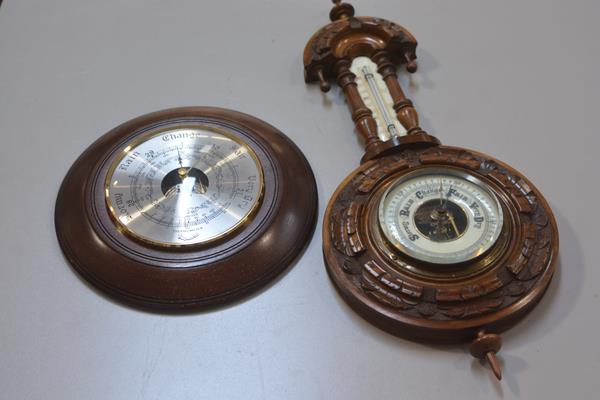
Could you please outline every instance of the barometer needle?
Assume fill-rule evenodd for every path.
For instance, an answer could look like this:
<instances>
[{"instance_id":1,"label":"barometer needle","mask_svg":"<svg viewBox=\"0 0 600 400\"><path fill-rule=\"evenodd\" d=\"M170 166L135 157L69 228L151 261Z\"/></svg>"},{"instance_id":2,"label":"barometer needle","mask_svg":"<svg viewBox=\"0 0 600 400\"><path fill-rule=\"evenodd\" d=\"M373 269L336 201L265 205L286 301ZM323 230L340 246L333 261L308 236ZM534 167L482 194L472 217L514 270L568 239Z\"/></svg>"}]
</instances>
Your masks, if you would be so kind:
<instances>
[{"instance_id":1,"label":"barometer needle","mask_svg":"<svg viewBox=\"0 0 600 400\"><path fill-rule=\"evenodd\" d=\"M447 192L443 207L445 209L447 209L447 205L450 195L451 197L452 191L452 185L450 185L448 192Z\"/></svg>"},{"instance_id":2,"label":"barometer needle","mask_svg":"<svg viewBox=\"0 0 600 400\"><path fill-rule=\"evenodd\" d=\"M189 174L193 167L194 166L191 166L186 170L183 166L181 155L179 149L177 147L178 161L180 165L179 173L181 180L182 180L188 177Z\"/></svg>"},{"instance_id":3,"label":"barometer needle","mask_svg":"<svg viewBox=\"0 0 600 400\"><path fill-rule=\"evenodd\" d=\"M178 161L180 165L181 168L183 168L181 154L180 156L179 148L177 148L178 157Z\"/></svg>"},{"instance_id":4,"label":"barometer needle","mask_svg":"<svg viewBox=\"0 0 600 400\"><path fill-rule=\"evenodd\" d=\"M448 212L448 217L454 230L457 237L461 235L460 234L458 230L457 226L455 222L453 214L449 213Z\"/></svg>"}]
</instances>

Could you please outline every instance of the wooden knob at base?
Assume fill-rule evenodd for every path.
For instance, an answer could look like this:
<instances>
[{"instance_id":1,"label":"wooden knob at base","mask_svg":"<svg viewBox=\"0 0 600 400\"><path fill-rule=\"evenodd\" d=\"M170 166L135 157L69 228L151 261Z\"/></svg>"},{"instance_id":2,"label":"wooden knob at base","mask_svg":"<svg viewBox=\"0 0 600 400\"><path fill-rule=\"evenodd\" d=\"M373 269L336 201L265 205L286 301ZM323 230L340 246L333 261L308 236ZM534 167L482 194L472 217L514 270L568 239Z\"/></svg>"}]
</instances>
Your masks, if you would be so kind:
<instances>
[{"instance_id":1,"label":"wooden knob at base","mask_svg":"<svg viewBox=\"0 0 600 400\"><path fill-rule=\"evenodd\" d=\"M487 333L481 331L477 334L477 338L472 343L470 347L470 353L476 358L487 361L498 381L502 379L502 374L500 365L496 357L496 353L500 350L502 344L502 340L500 336L495 334Z\"/></svg>"}]
</instances>

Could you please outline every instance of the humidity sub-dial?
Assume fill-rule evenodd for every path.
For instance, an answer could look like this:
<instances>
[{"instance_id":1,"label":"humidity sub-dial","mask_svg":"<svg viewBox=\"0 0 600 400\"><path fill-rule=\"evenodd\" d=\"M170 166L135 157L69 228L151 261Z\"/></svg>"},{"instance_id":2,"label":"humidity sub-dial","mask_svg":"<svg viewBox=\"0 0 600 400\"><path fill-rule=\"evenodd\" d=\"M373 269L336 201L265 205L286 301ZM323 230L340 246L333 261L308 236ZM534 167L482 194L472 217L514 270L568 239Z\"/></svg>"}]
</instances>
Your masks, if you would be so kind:
<instances>
[{"instance_id":1,"label":"humidity sub-dial","mask_svg":"<svg viewBox=\"0 0 600 400\"><path fill-rule=\"evenodd\" d=\"M497 198L484 182L471 175L455 170L436 169L420 171L399 179L385 192L379 207L379 227L387 240L397 249L411 257L421 261L437 264L452 264L465 262L477 258L491 248L497 240L501 232L503 224L502 208Z\"/></svg>"}]
</instances>

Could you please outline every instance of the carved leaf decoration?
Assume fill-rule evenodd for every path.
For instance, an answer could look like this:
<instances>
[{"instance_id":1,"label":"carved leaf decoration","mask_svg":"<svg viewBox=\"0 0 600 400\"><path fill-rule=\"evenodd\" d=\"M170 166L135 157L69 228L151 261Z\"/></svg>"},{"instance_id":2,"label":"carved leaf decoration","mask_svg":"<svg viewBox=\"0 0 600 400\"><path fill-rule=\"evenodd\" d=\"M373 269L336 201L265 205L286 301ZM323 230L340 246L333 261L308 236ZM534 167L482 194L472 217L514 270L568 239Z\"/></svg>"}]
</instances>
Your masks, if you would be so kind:
<instances>
[{"instance_id":1,"label":"carved leaf decoration","mask_svg":"<svg viewBox=\"0 0 600 400\"><path fill-rule=\"evenodd\" d=\"M453 149L446 149L442 150L438 148L432 148L420 154L420 162L424 164L440 163L444 164L448 164L448 163L470 169L476 170L480 168L482 162L471 153L465 150Z\"/></svg>"},{"instance_id":2,"label":"carved leaf decoration","mask_svg":"<svg viewBox=\"0 0 600 400\"><path fill-rule=\"evenodd\" d=\"M536 225L532 223L527 223L523 225L523 235L525 240L529 240L533 241L536 239L537 229Z\"/></svg>"},{"instance_id":3,"label":"carved leaf decoration","mask_svg":"<svg viewBox=\"0 0 600 400\"><path fill-rule=\"evenodd\" d=\"M402 159L394 162L390 164L377 165L377 168L371 168L364 173L357 190L362 193L369 193L380 181L384 179L388 176L396 172L409 167L409 164L407 160Z\"/></svg>"},{"instance_id":4,"label":"carved leaf decoration","mask_svg":"<svg viewBox=\"0 0 600 400\"><path fill-rule=\"evenodd\" d=\"M489 283L486 286L485 284L469 285L464 287L461 292L461 297L465 300L469 300L481 297L486 294L493 290L500 288L503 285L499 279L495 279L494 281Z\"/></svg>"},{"instance_id":5,"label":"carved leaf decoration","mask_svg":"<svg viewBox=\"0 0 600 400\"><path fill-rule=\"evenodd\" d=\"M447 308L442 310L442 313L446 316L450 318L464 318L476 316L489 312L501 306L503 302L503 298L496 298L492 299L488 299L480 301L474 304L468 304Z\"/></svg>"},{"instance_id":6,"label":"carved leaf decoration","mask_svg":"<svg viewBox=\"0 0 600 400\"><path fill-rule=\"evenodd\" d=\"M478 169L480 165L480 161L475 159L471 160L459 160L459 162L457 162L457 165L474 170Z\"/></svg>"},{"instance_id":7,"label":"carved leaf decoration","mask_svg":"<svg viewBox=\"0 0 600 400\"><path fill-rule=\"evenodd\" d=\"M405 302L399 297L386 292L374 291L368 293L375 298L380 302L393 308L406 310L411 308L414 306Z\"/></svg>"},{"instance_id":8,"label":"carved leaf decoration","mask_svg":"<svg viewBox=\"0 0 600 400\"><path fill-rule=\"evenodd\" d=\"M537 247L540 248L549 247L551 243L551 237L550 230L548 229L544 229L539 235L537 241Z\"/></svg>"},{"instance_id":9,"label":"carved leaf decoration","mask_svg":"<svg viewBox=\"0 0 600 400\"><path fill-rule=\"evenodd\" d=\"M364 264L364 268L367 273L372 276L376 279L378 279L386 274L386 271L377 264L374 260L370 260Z\"/></svg>"},{"instance_id":10,"label":"carved leaf decoration","mask_svg":"<svg viewBox=\"0 0 600 400\"><path fill-rule=\"evenodd\" d=\"M364 178L357 190L360 192L365 193L369 193L377 184L384 176L383 174L372 174L372 175L364 177Z\"/></svg>"},{"instance_id":11,"label":"carved leaf decoration","mask_svg":"<svg viewBox=\"0 0 600 400\"><path fill-rule=\"evenodd\" d=\"M383 304L397 309L401 309L405 310L413 307L419 303L417 299L405 296L404 285L409 284L389 276L375 261L371 260L364 265L363 273L361 283L363 290L379 302ZM410 285L410 290L413 296L417 290L419 297L422 292L422 288L417 289L417 285Z\"/></svg>"},{"instance_id":12,"label":"carved leaf decoration","mask_svg":"<svg viewBox=\"0 0 600 400\"><path fill-rule=\"evenodd\" d=\"M346 245L344 241L344 236L342 226L340 213L336 213L331 216L330 223L330 236L334 246L336 249L345 255L349 255L351 256L354 254L347 254Z\"/></svg>"},{"instance_id":13,"label":"carved leaf decoration","mask_svg":"<svg viewBox=\"0 0 600 400\"><path fill-rule=\"evenodd\" d=\"M522 213L530 214L534 212L536 204L536 200L534 195L530 194L532 191L528 184L520 178L517 178L506 172L503 172L498 169L488 172L488 175L507 190L515 202L517 206L518 211Z\"/></svg>"},{"instance_id":14,"label":"carved leaf decoration","mask_svg":"<svg viewBox=\"0 0 600 400\"><path fill-rule=\"evenodd\" d=\"M536 225L540 228L545 228L548 224L549 222L548 217L546 213L537 213L535 217L535 221Z\"/></svg>"},{"instance_id":15,"label":"carved leaf decoration","mask_svg":"<svg viewBox=\"0 0 600 400\"><path fill-rule=\"evenodd\" d=\"M398 294L403 294L411 297L417 299L421 298L423 291L423 287L399 279L399 278L391 276L373 260L371 260L364 264L364 274L368 275L383 285L388 289ZM412 300L406 300L406 302L412 302Z\"/></svg>"},{"instance_id":16,"label":"carved leaf decoration","mask_svg":"<svg viewBox=\"0 0 600 400\"><path fill-rule=\"evenodd\" d=\"M352 202L348 208L346 214L345 225L345 229L349 239L350 244L354 252L357 253L361 252L365 250L365 246L364 246L360 237L358 231L359 220L362 208L361 204L356 203Z\"/></svg>"},{"instance_id":17,"label":"carved leaf decoration","mask_svg":"<svg viewBox=\"0 0 600 400\"><path fill-rule=\"evenodd\" d=\"M550 255L550 246L547 246L537 250L535 256L530 260L529 269L524 270L517 278L522 281L530 280L537 276L547 267Z\"/></svg>"},{"instance_id":18,"label":"carved leaf decoration","mask_svg":"<svg viewBox=\"0 0 600 400\"><path fill-rule=\"evenodd\" d=\"M515 195L517 196L514 196L517 201L518 207L519 212L526 213L530 213L534 212L535 208L535 206L532 202L534 198L532 197L521 196Z\"/></svg>"},{"instance_id":19,"label":"carved leaf decoration","mask_svg":"<svg viewBox=\"0 0 600 400\"><path fill-rule=\"evenodd\" d=\"M504 283L500 281L500 283L499 290L494 290L493 292L489 293L488 298L498 298L503 296L504 295L503 290L501 290L504 285Z\"/></svg>"},{"instance_id":20,"label":"carved leaf decoration","mask_svg":"<svg viewBox=\"0 0 600 400\"><path fill-rule=\"evenodd\" d=\"M371 280L367 278L363 275L363 276L361 280L361 286L364 291L368 293L369 292L371 292L375 290L375 286Z\"/></svg>"},{"instance_id":21,"label":"carved leaf decoration","mask_svg":"<svg viewBox=\"0 0 600 400\"><path fill-rule=\"evenodd\" d=\"M518 259L514 262L507 265L507 269L514 275L519 275L522 270L524 269L527 264L528 260L528 257L527 257L522 254L521 254Z\"/></svg>"},{"instance_id":22,"label":"carved leaf decoration","mask_svg":"<svg viewBox=\"0 0 600 400\"><path fill-rule=\"evenodd\" d=\"M525 292L527 288L525 284L520 282L516 282L506 287L506 293L511 296L516 297L520 296Z\"/></svg>"},{"instance_id":23,"label":"carved leaf decoration","mask_svg":"<svg viewBox=\"0 0 600 400\"><path fill-rule=\"evenodd\" d=\"M481 160L475 157L470 153L466 151L461 151L458 157L454 162L455 164L463 167L475 170L480 168L481 164Z\"/></svg>"},{"instance_id":24,"label":"carved leaf decoration","mask_svg":"<svg viewBox=\"0 0 600 400\"><path fill-rule=\"evenodd\" d=\"M399 296L393 294L387 291L376 283L373 278L364 273L361 285L367 294L371 296L379 302L385 305L389 306L393 308L406 310L412 308L414 305L406 302Z\"/></svg>"},{"instance_id":25,"label":"carved leaf decoration","mask_svg":"<svg viewBox=\"0 0 600 400\"><path fill-rule=\"evenodd\" d=\"M546 223L546 227L542 228L536 223L528 223L523 226L523 245L520 256L513 262L507 265L507 269L521 281L526 281L534 278L540 274L546 267L549 260L551 249L551 241L550 230L547 228L547 218L541 220Z\"/></svg>"},{"instance_id":26,"label":"carved leaf decoration","mask_svg":"<svg viewBox=\"0 0 600 400\"><path fill-rule=\"evenodd\" d=\"M433 148L427 150L420 154L419 159L422 164L444 163L448 161L450 153L456 152L448 149L443 150L443 151L438 148Z\"/></svg>"},{"instance_id":27,"label":"carved leaf decoration","mask_svg":"<svg viewBox=\"0 0 600 400\"><path fill-rule=\"evenodd\" d=\"M441 288L436 291L436 300L444 302L472 300L486 295L502 287L502 282L498 277L494 276L477 284L462 286L463 287L445 288Z\"/></svg>"},{"instance_id":28,"label":"carved leaf decoration","mask_svg":"<svg viewBox=\"0 0 600 400\"><path fill-rule=\"evenodd\" d=\"M485 160L481 163L480 168L482 172L482 173L487 174L490 172L498 169L498 165L495 161L491 160Z\"/></svg>"},{"instance_id":29,"label":"carved leaf decoration","mask_svg":"<svg viewBox=\"0 0 600 400\"><path fill-rule=\"evenodd\" d=\"M411 284L407 282L403 282L402 289L401 288L402 293L412 297L415 298L421 298L422 296L423 291L423 287L416 285Z\"/></svg>"},{"instance_id":30,"label":"carved leaf decoration","mask_svg":"<svg viewBox=\"0 0 600 400\"><path fill-rule=\"evenodd\" d=\"M431 317L436 314L437 310L436 306L430 303L426 303L425 302L418 304L416 308L417 310L422 316L427 317Z\"/></svg>"},{"instance_id":31,"label":"carved leaf decoration","mask_svg":"<svg viewBox=\"0 0 600 400\"><path fill-rule=\"evenodd\" d=\"M511 263L507 265L507 269L514 275L519 275L527 265L530 257L534 249L537 232L536 224L528 223L523 225L523 247L518 259Z\"/></svg>"},{"instance_id":32,"label":"carved leaf decoration","mask_svg":"<svg viewBox=\"0 0 600 400\"><path fill-rule=\"evenodd\" d=\"M332 215L330 222L330 233L333 244L336 249L347 256L353 257L366 250L362 240L358 231L358 227L360 215L362 209L362 205L354 202L352 202L348 207Z\"/></svg>"},{"instance_id":33,"label":"carved leaf decoration","mask_svg":"<svg viewBox=\"0 0 600 400\"><path fill-rule=\"evenodd\" d=\"M393 22L379 18L367 17L373 22L380 25L392 38L391 40L402 42L404 41L405 35L403 30L400 26Z\"/></svg>"},{"instance_id":34,"label":"carved leaf decoration","mask_svg":"<svg viewBox=\"0 0 600 400\"><path fill-rule=\"evenodd\" d=\"M513 191L511 194L513 198L516 201L517 205L518 212L530 214L534 211L534 207L531 203L531 199L518 193Z\"/></svg>"},{"instance_id":35,"label":"carved leaf decoration","mask_svg":"<svg viewBox=\"0 0 600 400\"><path fill-rule=\"evenodd\" d=\"M342 264L342 270L346 273L354 275L356 274L360 274L361 272L361 268L357 264L353 262L349 259L345 259Z\"/></svg>"}]
</instances>

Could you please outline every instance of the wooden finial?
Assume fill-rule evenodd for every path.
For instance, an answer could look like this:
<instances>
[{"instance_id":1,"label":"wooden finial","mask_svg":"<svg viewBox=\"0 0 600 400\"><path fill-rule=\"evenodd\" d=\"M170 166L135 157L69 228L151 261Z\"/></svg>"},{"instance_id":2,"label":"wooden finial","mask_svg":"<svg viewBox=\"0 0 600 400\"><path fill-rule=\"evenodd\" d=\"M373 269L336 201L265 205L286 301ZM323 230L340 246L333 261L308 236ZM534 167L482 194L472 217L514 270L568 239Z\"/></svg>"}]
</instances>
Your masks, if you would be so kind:
<instances>
[{"instance_id":1,"label":"wooden finial","mask_svg":"<svg viewBox=\"0 0 600 400\"><path fill-rule=\"evenodd\" d=\"M347 19L353 17L355 12L354 7L350 4L341 2L341 0L332 0L335 5L330 12L330 20L335 21L343 19Z\"/></svg>"},{"instance_id":2,"label":"wooden finial","mask_svg":"<svg viewBox=\"0 0 600 400\"><path fill-rule=\"evenodd\" d=\"M329 82L325 79L322 68L320 68L317 72L318 77L321 91L326 93L327 92L331 89L331 86Z\"/></svg>"},{"instance_id":3,"label":"wooden finial","mask_svg":"<svg viewBox=\"0 0 600 400\"><path fill-rule=\"evenodd\" d=\"M417 71L418 67L414 57L413 56L410 52L406 52L404 55L407 62L406 66L406 70L410 73L414 73Z\"/></svg>"},{"instance_id":4,"label":"wooden finial","mask_svg":"<svg viewBox=\"0 0 600 400\"><path fill-rule=\"evenodd\" d=\"M487 361L497 379L502 380L502 373L500 365L496 357L496 353L500 350L502 343L501 337L499 335L487 333L481 331L477 333L477 337L470 346L470 353L476 358Z\"/></svg>"}]
</instances>

